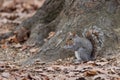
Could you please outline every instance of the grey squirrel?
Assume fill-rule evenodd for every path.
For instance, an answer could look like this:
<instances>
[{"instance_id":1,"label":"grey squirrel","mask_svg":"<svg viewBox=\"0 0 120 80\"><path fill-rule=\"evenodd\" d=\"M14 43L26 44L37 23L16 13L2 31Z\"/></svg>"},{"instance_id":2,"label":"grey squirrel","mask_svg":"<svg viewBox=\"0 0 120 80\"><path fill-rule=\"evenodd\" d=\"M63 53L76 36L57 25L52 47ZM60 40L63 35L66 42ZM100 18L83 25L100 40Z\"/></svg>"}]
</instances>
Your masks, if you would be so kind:
<instances>
[{"instance_id":1,"label":"grey squirrel","mask_svg":"<svg viewBox=\"0 0 120 80\"><path fill-rule=\"evenodd\" d=\"M103 45L104 38L103 37L103 33L99 30L95 28L94 29L90 29L85 31L84 33L84 37L80 37L74 32L69 32L69 33L66 40L66 45L64 47L65 49L69 49L74 51L75 53L75 57L77 58L76 60L77 62L84 61L94 60L96 58L97 54L97 52Z\"/></svg>"}]
</instances>

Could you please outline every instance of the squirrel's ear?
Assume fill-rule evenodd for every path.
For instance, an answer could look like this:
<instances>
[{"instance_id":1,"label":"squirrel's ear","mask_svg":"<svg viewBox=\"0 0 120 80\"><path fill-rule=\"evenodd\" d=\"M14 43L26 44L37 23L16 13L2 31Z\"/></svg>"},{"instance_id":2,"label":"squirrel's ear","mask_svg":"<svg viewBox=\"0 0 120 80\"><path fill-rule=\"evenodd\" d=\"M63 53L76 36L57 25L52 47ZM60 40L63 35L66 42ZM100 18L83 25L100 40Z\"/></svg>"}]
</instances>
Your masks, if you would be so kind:
<instances>
[{"instance_id":1,"label":"squirrel's ear","mask_svg":"<svg viewBox=\"0 0 120 80\"><path fill-rule=\"evenodd\" d=\"M76 32L69 32L68 34L72 36L75 36L76 34Z\"/></svg>"},{"instance_id":2,"label":"squirrel's ear","mask_svg":"<svg viewBox=\"0 0 120 80\"><path fill-rule=\"evenodd\" d=\"M75 36L76 36L76 32L72 32L72 35Z\"/></svg>"},{"instance_id":3,"label":"squirrel's ear","mask_svg":"<svg viewBox=\"0 0 120 80\"><path fill-rule=\"evenodd\" d=\"M72 32L68 32L68 35L73 35Z\"/></svg>"},{"instance_id":4,"label":"squirrel's ear","mask_svg":"<svg viewBox=\"0 0 120 80\"><path fill-rule=\"evenodd\" d=\"M90 37L92 35L93 31L94 30L90 30L86 31L85 35L86 37Z\"/></svg>"}]
</instances>

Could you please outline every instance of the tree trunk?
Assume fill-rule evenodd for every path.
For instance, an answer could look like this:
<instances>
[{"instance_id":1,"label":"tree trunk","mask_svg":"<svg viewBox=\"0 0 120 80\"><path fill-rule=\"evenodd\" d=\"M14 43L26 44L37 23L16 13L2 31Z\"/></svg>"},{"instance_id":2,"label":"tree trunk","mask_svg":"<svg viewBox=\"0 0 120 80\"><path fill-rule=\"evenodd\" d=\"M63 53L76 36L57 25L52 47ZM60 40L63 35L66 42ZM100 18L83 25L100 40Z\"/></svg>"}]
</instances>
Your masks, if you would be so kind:
<instances>
[{"instance_id":1,"label":"tree trunk","mask_svg":"<svg viewBox=\"0 0 120 80\"><path fill-rule=\"evenodd\" d=\"M69 31L73 31L77 33L77 34L81 36L84 30L90 28L91 26L95 26L101 29L101 30L104 34L104 40L103 44L104 44L103 48L99 51L99 56L105 55L114 54L115 54L114 50L115 50L120 46L119 42L120 38L120 22L119 24L120 18L120 1L118 0L46 0L42 7L38 10L34 16L26 20L21 24L19 25L18 30L22 27L26 28L26 29L30 30L30 36L28 40L25 42L29 45L33 45L38 44L40 48L40 52L33 57L30 58L22 64L31 64L35 59L39 59L42 61L47 61L45 62L53 61L59 59L63 59L68 57L73 56L73 52L63 49L64 44L65 46L65 41L67 34ZM55 31L55 35L46 42L44 40L48 35L50 31Z\"/></svg>"}]
</instances>

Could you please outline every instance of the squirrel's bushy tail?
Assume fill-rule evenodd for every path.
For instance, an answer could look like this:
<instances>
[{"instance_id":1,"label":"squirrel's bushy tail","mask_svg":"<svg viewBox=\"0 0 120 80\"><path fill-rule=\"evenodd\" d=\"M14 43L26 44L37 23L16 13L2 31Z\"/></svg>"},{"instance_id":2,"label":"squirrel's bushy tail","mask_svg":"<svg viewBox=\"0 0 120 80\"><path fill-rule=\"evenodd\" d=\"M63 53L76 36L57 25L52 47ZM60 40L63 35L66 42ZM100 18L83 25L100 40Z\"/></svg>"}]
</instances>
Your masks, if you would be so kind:
<instances>
[{"instance_id":1,"label":"squirrel's bushy tail","mask_svg":"<svg viewBox=\"0 0 120 80\"><path fill-rule=\"evenodd\" d=\"M85 29L83 33L83 36L90 40L93 46L93 50L91 54L91 57L95 59L97 55L97 53L103 46L104 38L104 34L102 30L96 26L93 26L88 29Z\"/></svg>"}]
</instances>

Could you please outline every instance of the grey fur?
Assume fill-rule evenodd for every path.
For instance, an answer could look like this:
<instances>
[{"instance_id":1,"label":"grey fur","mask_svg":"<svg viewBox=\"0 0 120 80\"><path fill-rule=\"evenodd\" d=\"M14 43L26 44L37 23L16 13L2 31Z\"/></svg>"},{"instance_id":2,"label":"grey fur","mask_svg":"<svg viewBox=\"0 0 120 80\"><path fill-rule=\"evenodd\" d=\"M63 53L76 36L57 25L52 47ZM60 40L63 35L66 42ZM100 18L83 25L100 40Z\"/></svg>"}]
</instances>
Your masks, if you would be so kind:
<instances>
[{"instance_id":1,"label":"grey fur","mask_svg":"<svg viewBox=\"0 0 120 80\"><path fill-rule=\"evenodd\" d=\"M82 38L77 35L76 36L72 38L73 42L74 42L73 45L68 45L64 46L65 49L69 49L74 51L75 53L75 57L76 57L78 61L86 61L91 60L91 56L90 56L93 49L91 42L87 39L86 38Z\"/></svg>"}]
</instances>

